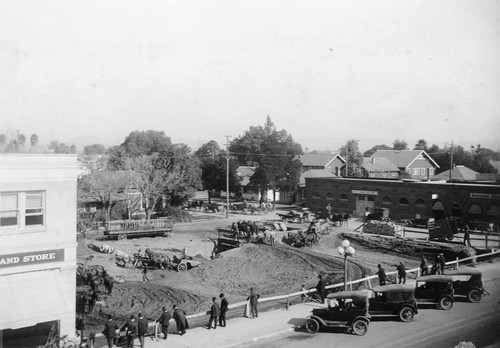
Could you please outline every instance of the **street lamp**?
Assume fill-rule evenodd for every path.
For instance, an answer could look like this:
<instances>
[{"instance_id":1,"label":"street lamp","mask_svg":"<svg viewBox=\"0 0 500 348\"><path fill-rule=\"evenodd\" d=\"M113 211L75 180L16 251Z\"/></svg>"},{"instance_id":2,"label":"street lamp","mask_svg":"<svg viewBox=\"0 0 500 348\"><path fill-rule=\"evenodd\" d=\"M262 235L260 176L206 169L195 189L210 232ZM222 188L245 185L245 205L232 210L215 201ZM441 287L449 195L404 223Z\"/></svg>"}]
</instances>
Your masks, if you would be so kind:
<instances>
[{"instance_id":1,"label":"street lamp","mask_svg":"<svg viewBox=\"0 0 500 348\"><path fill-rule=\"evenodd\" d=\"M343 240L341 246L337 247L337 252L338 250L339 255L344 257L344 290L347 291L347 258L348 256L352 256L355 254L355 250L351 245L350 247L350 242L347 240Z\"/></svg>"}]
</instances>

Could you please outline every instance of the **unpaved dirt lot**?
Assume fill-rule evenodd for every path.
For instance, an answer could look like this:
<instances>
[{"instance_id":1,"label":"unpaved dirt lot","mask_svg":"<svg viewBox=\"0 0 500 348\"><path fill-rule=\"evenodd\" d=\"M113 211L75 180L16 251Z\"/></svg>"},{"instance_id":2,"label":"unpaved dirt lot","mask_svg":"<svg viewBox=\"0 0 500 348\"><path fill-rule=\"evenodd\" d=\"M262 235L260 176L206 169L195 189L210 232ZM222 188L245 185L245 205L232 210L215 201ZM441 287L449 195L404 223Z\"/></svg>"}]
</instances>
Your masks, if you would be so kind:
<instances>
[{"instance_id":1,"label":"unpaved dirt lot","mask_svg":"<svg viewBox=\"0 0 500 348\"><path fill-rule=\"evenodd\" d=\"M343 238L343 233L351 233L361 222L351 221L348 227L335 227L331 234L323 236L318 243L309 248L294 248L279 242L285 232L277 233L275 246L251 243L223 253L215 260L210 259L214 245L210 239L217 238L217 228L227 228L233 221L244 220L262 220L273 219L277 217L273 212L265 215L230 215L229 220L223 215L212 215L210 220L175 224L172 237L142 238L116 241L103 241L90 237L79 241L78 250L78 262L103 266L111 276L125 279L124 283L115 285L111 295L107 295L105 289L101 288L105 306L98 309L94 317L87 316L86 321L90 329L95 326L96 332L106 314L111 313L119 319L125 319L131 314L144 313L149 319L154 320L159 316L162 306L169 308L176 304L184 308L189 315L209 310L212 297L224 292L231 304L245 300L250 287L254 287L262 296L268 296L299 291L302 283L308 288L316 286L318 274L324 275L336 283L343 281L343 271L344 259L339 256L336 250ZM141 269L129 265L125 268L116 266L114 255L99 253L87 247L90 242L96 245L104 243L131 255L141 249L143 252L147 248L173 256L180 256L184 247L189 255L202 262L201 266L182 272L167 270L150 270L148 274L149 281L143 283ZM371 250L368 246L353 243L357 253L348 259L349 279L356 279L374 273L379 263L383 265L387 272L395 270L395 265L403 261L408 268L418 267L419 255L406 252L399 253L388 248ZM81 286L80 291L89 288Z\"/></svg>"}]
</instances>

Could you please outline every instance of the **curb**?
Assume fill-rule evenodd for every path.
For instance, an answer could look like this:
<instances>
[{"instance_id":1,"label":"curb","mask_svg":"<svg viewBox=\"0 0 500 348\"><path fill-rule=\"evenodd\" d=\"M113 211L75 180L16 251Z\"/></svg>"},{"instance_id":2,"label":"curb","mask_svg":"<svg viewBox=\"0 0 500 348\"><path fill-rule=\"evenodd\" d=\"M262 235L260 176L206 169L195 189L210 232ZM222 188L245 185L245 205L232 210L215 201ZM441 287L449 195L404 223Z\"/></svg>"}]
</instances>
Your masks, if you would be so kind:
<instances>
[{"instance_id":1,"label":"curb","mask_svg":"<svg viewBox=\"0 0 500 348\"><path fill-rule=\"evenodd\" d=\"M232 343L222 347L227 348L233 348L241 345L244 344L257 342L257 341L273 337L282 334L290 332L295 331L296 327L291 327L293 328L288 328L288 329L275 332L252 338L254 339L247 339L236 343Z\"/></svg>"}]
</instances>

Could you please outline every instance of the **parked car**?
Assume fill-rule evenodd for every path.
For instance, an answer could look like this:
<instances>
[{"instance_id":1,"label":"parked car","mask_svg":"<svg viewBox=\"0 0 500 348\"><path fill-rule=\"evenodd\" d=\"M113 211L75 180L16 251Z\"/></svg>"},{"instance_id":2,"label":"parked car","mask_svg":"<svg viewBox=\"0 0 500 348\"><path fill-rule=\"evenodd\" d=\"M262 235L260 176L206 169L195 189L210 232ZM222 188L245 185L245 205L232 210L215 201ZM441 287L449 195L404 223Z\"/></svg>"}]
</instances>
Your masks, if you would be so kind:
<instances>
[{"instance_id":1,"label":"parked car","mask_svg":"<svg viewBox=\"0 0 500 348\"><path fill-rule=\"evenodd\" d=\"M321 327L333 327L344 328L357 335L365 335L367 331L370 320L369 307L369 299L372 293L368 290L359 290L357 291L343 291L327 295L328 308L317 308L312 310L312 315L307 318L305 325L307 331L311 333L317 333Z\"/></svg>"},{"instance_id":2,"label":"parked car","mask_svg":"<svg viewBox=\"0 0 500 348\"><path fill-rule=\"evenodd\" d=\"M450 275L429 275L427 276L423 276L416 279L415 295L418 305L424 304L435 303L439 309L448 310L452 308L454 300L453 279Z\"/></svg>"},{"instance_id":3,"label":"parked car","mask_svg":"<svg viewBox=\"0 0 500 348\"><path fill-rule=\"evenodd\" d=\"M427 228L427 225L429 221L429 219L424 217L416 217L414 218L401 220L402 223L404 223L404 225L408 227L423 228Z\"/></svg>"},{"instance_id":4,"label":"parked car","mask_svg":"<svg viewBox=\"0 0 500 348\"><path fill-rule=\"evenodd\" d=\"M415 298L415 289L413 286L398 284L391 284L389 285L377 286L373 288L373 296L369 301L369 312L372 317L376 317L397 316L402 322L410 322L418 312L417 304Z\"/></svg>"},{"instance_id":5,"label":"parked car","mask_svg":"<svg viewBox=\"0 0 500 348\"><path fill-rule=\"evenodd\" d=\"M461 269L448 271L447 274L453 278L453 282L454 296L463 296L467 298L467 300L473 303L479 303L483 295L487 293L483 287L482 278L482 274L480 270L471 268L463 268Z\"/></svg>"}]
</instances>

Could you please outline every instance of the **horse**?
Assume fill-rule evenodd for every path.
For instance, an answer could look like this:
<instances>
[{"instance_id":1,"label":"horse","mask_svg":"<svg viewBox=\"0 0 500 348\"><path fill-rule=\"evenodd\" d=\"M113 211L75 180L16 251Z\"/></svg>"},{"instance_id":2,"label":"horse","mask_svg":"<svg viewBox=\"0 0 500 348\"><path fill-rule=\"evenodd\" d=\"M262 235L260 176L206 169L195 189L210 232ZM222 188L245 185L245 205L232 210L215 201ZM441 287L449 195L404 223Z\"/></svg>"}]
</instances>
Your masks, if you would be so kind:
<instances>
[{"instance_id":1,"label":"horse","mask_svg":"<svg viewBox=\"0 0 500 348\"><path fill-rule=\"evenodd\" d=\"M114 278L108 275L108 276L105 277L103 283L104 281L104 285L109 294L111 295L113 289L114 283Z\"/></svg>"}]
</instances>

